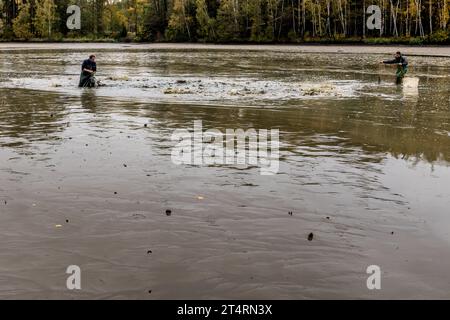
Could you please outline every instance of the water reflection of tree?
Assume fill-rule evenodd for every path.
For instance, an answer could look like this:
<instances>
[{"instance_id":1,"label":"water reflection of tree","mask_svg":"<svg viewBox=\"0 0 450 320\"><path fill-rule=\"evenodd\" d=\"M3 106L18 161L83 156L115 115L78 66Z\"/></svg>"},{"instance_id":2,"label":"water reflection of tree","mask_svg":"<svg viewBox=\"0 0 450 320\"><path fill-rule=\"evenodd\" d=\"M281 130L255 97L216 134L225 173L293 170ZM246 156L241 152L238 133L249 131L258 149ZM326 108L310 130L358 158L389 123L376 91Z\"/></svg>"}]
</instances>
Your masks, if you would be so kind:
<instances>
[{"instance_id":1,"label":"water reflection of tree","mask_svg":"<svg viewBox=\"0 0 450 320\"><path fill-rule=\"evenodd\" d=\"M64 129L65 125L63 120L66 115L63 99L59 95L43 92L39 92L17 89L0 89L2 98L0 102L0 146L5 146L24 147L36 141L45 140L54 140L58 139L58 132Z\"/></svg>"},{"instance_id":2,"label":"water reflection of tree","mask_svg":"<svg viewBox=\"0 0 450 320\"><path fill-rule=\"evenodd\" d=\"M400 158L411 158L431 162L439 160L450 161L450 120L449 105L450 93L441 90L437 93L421 93L414 102L399 95L398 99L390 101L382 98L372 97L347 100L319 100L305 101L283 109L273 109L195 106L178 105L148 107L142 105L144 115L156 120L154 127L165 135L170 135L171 130L182 127L187 128L192 127L194 120L203 120L204 129L217 128L223 131L227 128L254 128L259 129L280 128L281 138L288 150L294 150L300 146L316 146L328 144L339 147L342 154L351 153L357 148L372 156L366 161L377 161L381 161L387 153ZM437 88L446 84L438 83L433 85ZM328 142L323 142L323 137L329 137Z\"/></svg>"}]
</instances>

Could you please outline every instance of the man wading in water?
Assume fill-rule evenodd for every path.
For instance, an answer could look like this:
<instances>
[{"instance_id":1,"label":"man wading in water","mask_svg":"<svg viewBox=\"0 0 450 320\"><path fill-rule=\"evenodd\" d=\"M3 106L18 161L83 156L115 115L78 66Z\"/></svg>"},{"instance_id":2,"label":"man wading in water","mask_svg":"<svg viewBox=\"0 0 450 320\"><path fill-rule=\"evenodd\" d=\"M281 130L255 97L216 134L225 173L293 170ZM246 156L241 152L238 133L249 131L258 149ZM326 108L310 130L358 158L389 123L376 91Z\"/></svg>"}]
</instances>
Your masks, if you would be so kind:
<instances>
[{"instance_id":1,"label":"man wading in water","mask_svg":"<svg viewBox=\"0 0 450 320\"><path fill-rule=\"evenodd\" d=\"M401 52L397 52L393 60L389 60L380 62L382 64L388 64L392 65L393 64L397 65L397 70L396 75L397 79L396 82L397 84L401 84L403 80L404 77L408 71L408 62L407 58L402 55Z\"/></svg>"},{"instance_id":2,"label":"man wading in water","mask_svg":"<svg viewBox=\"0 0 450 320\"><path fill-rule=\"evenodd\" d=\"M96 83L95 77L95 73L97 70L96 60L96 56L95 55L91 55L88 59L83 61L82 68L81 66L82 70L80 77L79 87L95 87Z\"/></svg>"}]
</instances>

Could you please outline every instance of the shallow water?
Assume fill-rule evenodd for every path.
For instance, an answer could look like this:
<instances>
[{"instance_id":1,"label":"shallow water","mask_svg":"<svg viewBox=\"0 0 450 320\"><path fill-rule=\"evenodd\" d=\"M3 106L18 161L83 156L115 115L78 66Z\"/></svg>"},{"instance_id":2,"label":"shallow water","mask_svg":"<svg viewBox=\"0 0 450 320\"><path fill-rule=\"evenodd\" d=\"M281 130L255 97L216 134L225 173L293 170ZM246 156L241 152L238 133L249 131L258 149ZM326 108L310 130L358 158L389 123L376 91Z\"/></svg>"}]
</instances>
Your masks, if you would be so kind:
<instances>
[{"instance_id":1,"label":"shallow water","mask_svg":"<svg viewBox=\"0 0 450 320\"><path fill-rule=\"evenodd\" d=\"M393 85L393 69L375 64L386 56L225 50L99 50L99 78L106 86L93 90L76 88L80 62L90 52L61 50L0 52L0 259L0 297L63 298L81 297L133 298L449 298L450 278L446 273L450 264L449 208L450 204L450 93L448 89L450 58L411 57L410 77L419 78L418 89ZM202 120L204 128L280 129L281 156L280 171L276 176L260 176L258 168L176 166L171 162L172 134L176 129L192 128L194 120ZM65 269L73 264L81 266L83 290L74 293L67 290ZM383 271L382 291L366 290L366 267L376 263ZM315 236L311 243L306 239L311 231Z\"/></svg>"}]
</instances>

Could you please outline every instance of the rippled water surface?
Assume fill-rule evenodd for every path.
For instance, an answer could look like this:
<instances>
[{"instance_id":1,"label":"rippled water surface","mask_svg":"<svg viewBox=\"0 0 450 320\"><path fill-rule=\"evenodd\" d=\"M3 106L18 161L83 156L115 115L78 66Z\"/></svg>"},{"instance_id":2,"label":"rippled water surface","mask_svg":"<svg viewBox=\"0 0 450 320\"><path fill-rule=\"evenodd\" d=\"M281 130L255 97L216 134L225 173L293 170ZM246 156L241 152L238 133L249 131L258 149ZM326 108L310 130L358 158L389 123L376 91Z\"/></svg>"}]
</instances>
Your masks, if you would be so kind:
<instances>
[{"instance_id":1,"label":"rippled water surface","mask_svg":"<svg viewBox=\"0 0 450 320\"><path fill-rule=\"evenodd\" d=\"M450 92L449 88L450 58L411 57L410 78L419 78L419 86L394 86L393 69L376 64L389 56L224 50L122 50L97 51L99 76L105 87L94 89L77 89L80 63L90 52L62 50L0 52L0 297L53 298L281 298L450 298L450 216ZM191 129L195 120L202 120L204 129L280 129L280 172L274 176L260 176L258 168L178 166L171 162L172 134L176 129ZM76 293L65 290L66 267L73 264L81 266L83 290ZM375 293L366 289L366 267L379 264L383 272L383 289ZM306 240L313 231L314 241Z\"/></svg>"}]
</instances>

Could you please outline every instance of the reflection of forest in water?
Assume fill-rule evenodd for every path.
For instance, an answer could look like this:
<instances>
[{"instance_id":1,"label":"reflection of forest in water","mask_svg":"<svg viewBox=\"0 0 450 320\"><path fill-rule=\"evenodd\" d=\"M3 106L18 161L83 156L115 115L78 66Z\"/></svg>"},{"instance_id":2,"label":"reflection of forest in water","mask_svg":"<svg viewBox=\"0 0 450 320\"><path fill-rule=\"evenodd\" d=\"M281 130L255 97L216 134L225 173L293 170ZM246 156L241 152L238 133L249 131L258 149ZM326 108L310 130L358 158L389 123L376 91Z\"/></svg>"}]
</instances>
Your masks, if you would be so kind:
<instances>
[{"instance_id":1,"label":"reflection of forest in water","mask_svg":"<svg viewBox=\"0 0 450 320\"><path fill-rule=\"evenodd\" d=\"M64 126L68 124L63 122L66 115L66 107L67 99L61 96L26 90L7 90L1 89L0 112L0 146L5 147L10 147L25 148L31 146L32 143L38 141L53 141L58 139L58 132L64 130Z\"/></svg>"},{"instance_id":2,"label":"reflection of forest in water","mask_svg":"<svg viewBox=\"0 0 450 320\"><path fill-rule=\"evenodd\" d=\"M85 118L92 130L114 128L115 124L113 114L128 117L137 123L150 121L149 129L156 135L160 135L160 139L153 141L157 146L166 149L171 145L170 136L174 129L192 127L194 120L203 120L204 129L247 128L265 129L279 128L281 132L282 151L309 157L318 157L351 154L355 148L359 148L366 154L371 156L369 161L376 161L373 156L379 154L379 160L383 159L386 152L396 157L430 162L439 161L450 161L450 115L449 104L450 94L447 89L446 79L433 78L427 79L422 78L418 98L386 99L374 96L363 96L359 98L342 100L319 99L301 101L278 108L252 108L190 105L158 104L115 100L99 97L91 90L85 92L79 97L61 95L34 91L13 89L0 89L3 98L0 104L0 146L19 148L23 153L37 141L52 142L60 139L60 133L71 124L69 118L72 112Z\"/></svg>"}]
</instances>

